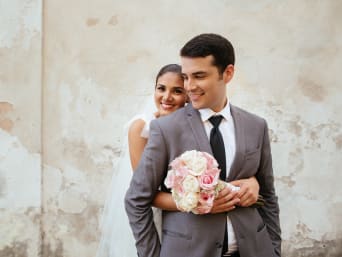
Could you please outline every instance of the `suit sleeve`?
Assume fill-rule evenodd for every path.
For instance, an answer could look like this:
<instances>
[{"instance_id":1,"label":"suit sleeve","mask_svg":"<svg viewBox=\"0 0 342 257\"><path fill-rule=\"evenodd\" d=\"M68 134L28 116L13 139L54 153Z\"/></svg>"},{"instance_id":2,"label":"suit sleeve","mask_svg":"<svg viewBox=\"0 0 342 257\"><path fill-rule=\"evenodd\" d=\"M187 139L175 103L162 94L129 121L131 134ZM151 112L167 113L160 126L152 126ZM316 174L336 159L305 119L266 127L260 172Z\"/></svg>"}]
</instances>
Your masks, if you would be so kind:
<instances>
[{"instance_id":1,"label":"suit sleeve","mask_svg":"<svg viewBox=\"0 0 342 257\"><path fill-rule=\"evenodd\" d=\"M167 157L167 152L164 138L156 120L153 120L150 126L150 135L139 164L133 176L125 197L125 206L128 217L136 242L138 256L145 257L159 257L160 251L160 244L156 228L153 221L152 202L158 189L161 184L168 166Z\"/></svg>"},{"instance_id":2,"label":"suit sleeve","mask_svg":"<svg viewBox=\"0 0 342 257\"><path fill-rule=\"evenodd\" d=\"M260 185L260 194L264 197L265 201L265 205L258 210L263 219L265 223L274 247L276 256L281 256L281 233L279 217L279 211L278 198L277 198L274 186L274 178L272 164L272 158L271 154L270 143L268 133L268 127L266 121L264 127L264 132L261 153L261 160L258 172L257 171L256 177Z\"/></svg>"}]
</instances>

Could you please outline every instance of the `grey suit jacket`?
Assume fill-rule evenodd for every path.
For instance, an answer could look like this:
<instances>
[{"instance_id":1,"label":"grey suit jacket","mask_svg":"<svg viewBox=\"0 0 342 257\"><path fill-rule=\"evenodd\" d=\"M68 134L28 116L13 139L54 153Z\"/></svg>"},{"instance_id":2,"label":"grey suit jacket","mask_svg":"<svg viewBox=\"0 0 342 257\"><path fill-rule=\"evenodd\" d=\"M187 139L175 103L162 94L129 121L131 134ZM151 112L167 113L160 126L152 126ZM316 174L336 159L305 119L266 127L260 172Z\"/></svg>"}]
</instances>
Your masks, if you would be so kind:
<instances>
[{"instance_id":1,"label":"grey suit jacket","mask_svg":"<svg viewBox=\"0 0 342 257\"><path fill-rule=\"evenodd\" d=\"M139 257L221 257L222 244L224 236L226 213L201 215L195 215L190 213L163 211L162 242L160 243L154 223L151 205L155 195L165 179L169 163L184 152L188 150L194 150L204 151L212 154L211 147L198 111L190 104L170 115L155 120L151 123L149 140L137 169L134 174L125 198L126 211L136 240L136 245ZM266 204L261 208L237 208L229 213L230 218L235 232L241 257L271 257L280 256L280 241L279 210L277 198L274 188L274 181L270 148L267 125L265 120L231 105L231 110L235 125L236 143L236 155L227 180L230 181L255 176L260 184L260 194L266 199Z\"/></svg>"}]
</instances>

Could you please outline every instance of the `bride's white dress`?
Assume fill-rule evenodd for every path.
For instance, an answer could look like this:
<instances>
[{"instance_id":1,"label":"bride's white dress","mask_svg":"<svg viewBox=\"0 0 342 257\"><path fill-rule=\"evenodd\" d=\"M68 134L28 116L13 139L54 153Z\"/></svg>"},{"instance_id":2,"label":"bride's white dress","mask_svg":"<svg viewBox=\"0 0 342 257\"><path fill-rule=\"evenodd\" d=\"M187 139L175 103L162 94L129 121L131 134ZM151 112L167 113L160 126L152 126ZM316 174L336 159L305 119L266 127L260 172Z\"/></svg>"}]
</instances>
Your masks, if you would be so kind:
<instances>
[{"instance_id":1,"label":"bride's white dress","mask_svg":"<svg viewBox=\"0 0 342 257\"><path fill-rule=\"evenodd\" d=\"M124 207L124 197L130 182L132 174L132 170L130 162L127 141L123 147L119 161L114 170L114 171L108 196L105 205L101 220L101 237L96 257L132 257L137 256L134 239ZM152 112L149 114L143 114L135 117L129 122L129 126L134 120L141 119L145 121L145 126L141 134L141 137L148 138L150 121L154 118ZM154 220L157 230L160 236L161 224L161 210L153 207L154 215Z\"/></svg>"}]
</instances>

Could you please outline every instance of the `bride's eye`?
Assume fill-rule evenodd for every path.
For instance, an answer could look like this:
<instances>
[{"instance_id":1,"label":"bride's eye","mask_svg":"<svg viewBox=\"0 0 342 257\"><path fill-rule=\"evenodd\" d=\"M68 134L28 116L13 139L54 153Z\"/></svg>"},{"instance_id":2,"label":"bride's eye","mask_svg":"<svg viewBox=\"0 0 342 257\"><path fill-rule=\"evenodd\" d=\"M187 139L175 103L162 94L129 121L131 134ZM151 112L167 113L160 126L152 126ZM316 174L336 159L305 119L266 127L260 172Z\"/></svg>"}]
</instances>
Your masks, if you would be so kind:
<instances>
[{"instance_id":1,"label":"bride's eye","mask_svg":"<svg viewBox=\"0 0 342 257\"><path fill-rule=\"evenodd\" d=\"M175 88L174 91L176 94L184 94L185 92L183 88Z\"/></svg>"},{"instance_id":2,"label":"bride's eye","mask_svg":"<svg viewBox=\"0 0 342 257\"><path fill-rule=\"evenodd\" d=\"M163 85L157 85L156 90L162 92L166 91L165 90L165 86Z\"/></svg>"}]
</instances>

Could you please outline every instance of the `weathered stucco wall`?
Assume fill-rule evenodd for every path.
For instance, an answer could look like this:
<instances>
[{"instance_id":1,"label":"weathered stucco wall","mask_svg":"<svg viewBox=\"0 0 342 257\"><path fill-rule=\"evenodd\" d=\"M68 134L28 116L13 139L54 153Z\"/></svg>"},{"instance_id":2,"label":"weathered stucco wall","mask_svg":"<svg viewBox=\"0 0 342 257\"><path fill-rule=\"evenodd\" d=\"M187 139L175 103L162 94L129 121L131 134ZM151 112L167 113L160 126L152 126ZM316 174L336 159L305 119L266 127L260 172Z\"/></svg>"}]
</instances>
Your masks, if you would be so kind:
<instances>
[{"instance_id":1,"label":"weathered stucco wall","mask_svg":"<svg viewBox=\"0 0 342 257\"><path fill-rule=\"evenodd\" d=\"M265 117L268 121L271 135L276 183L281 209L281 222L283 233L283 256L326 256L337 257L342 255L342 206L339 170L342 164L341 157L342 140L341 123L341 79L338 75L342 66L342 2L338 0L322 1L315 0L293 1L211 1L207 0L185 1L113 1L72 1L0 0L0 244L0 257L15 256L21 257L32 256L55 257L94 256L99 238L99 219L112 173L123 141L123 124L140 111L142 104L153 91L154 74L164 63L179 62L178 53L181 46L194 35L204 32L215 32L227 36L235 46L237 57L235 77L228 89L233 103Z\"/></svg>"},{"instance_id":2,"label":"weathered stucco wall","mask_svg":"<svg viewBox=\"0 0 342 257\"><path fill-rule=\"evenodd\" d=\"M41 245L41 115L41 9L41 0L15 0L6 2L1 0L0 5L0 253L0 257L19 256L25 256L34 257L39 256Z\"/></svg>"}]
</instances>

